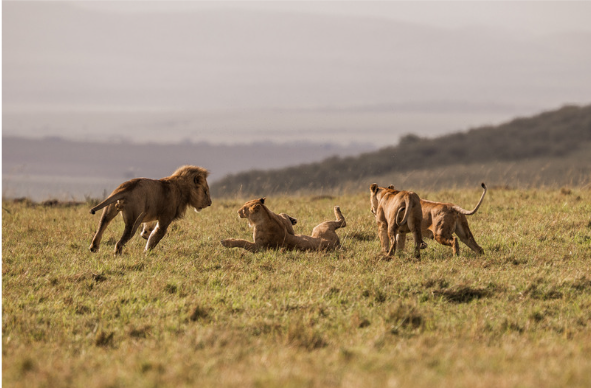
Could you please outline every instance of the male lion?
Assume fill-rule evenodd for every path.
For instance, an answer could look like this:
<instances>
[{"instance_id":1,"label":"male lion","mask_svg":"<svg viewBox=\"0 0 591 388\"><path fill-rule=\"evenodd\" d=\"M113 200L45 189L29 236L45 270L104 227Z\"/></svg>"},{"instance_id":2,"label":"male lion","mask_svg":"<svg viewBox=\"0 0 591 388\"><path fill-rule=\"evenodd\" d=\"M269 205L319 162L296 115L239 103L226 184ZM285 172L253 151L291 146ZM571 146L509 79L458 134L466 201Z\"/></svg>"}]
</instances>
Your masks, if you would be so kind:
<instances>
[{"instance_id":1,"label":"male lion","mask_svg":"<svg viewBox=\"0 0 591 388\"><path fill-rule=\"evenodd\" d=\"M396 237L399 233L404 234L412 232L415 240L415 249L414 256L420 259L420 249L425 248L426 244L422 240L421 228L422 218L422 213L420 199L416 193L407 191L400 191L388 188L386 189L379 187L375 183L370 186L371 197L370 195L371 211L375 215L378 226L378 232L383 252L387 252L388 256L393 255L396 249ZM405 215L400 219L402 211Z\"/></svg>"},{"instance_id":2,"label":"male lion","mask_svg":"<svg viewBox=\"0 0 591 388\"><path fill-rule=\"evenodd\" d=\"M303 251L312 250L327 250L334 249L340 246L340 241L335 229L346 227L346 222L338 206L333 207L336 221L326 221L316 226L313 230L311 236L295 234L292 225L296 224L297 220L283 213L277 214L268 209L264 204L265 198L247 201L238 211L240 218L247 218L249 226L253 227L253 235L254 243L240 239L226 239L221 241L222 245L229 248L240 247L252 252L267 249L285 248L290 250L294 249Z\"/></svg>"},{"instance_id":3,"label":"male lion","mask_svg":"<svg viewBox=\"0 0 591 388\"><path fill-rule=\"evenodd\" d=\"M140 224L146 222L159 221L149 236L145 251L153 249L164 236L171 222L183 216L190 205L197 211L212 205L207 181L208 171L200 167L192 166L184 166L177 169L171 176L158 180L143 178L137 178L123 183L113 191L108 198L90 210L91 215L104 207L97 231L89 248L93 252L98 251L103 233L108 225L118 213L122 213L125 226L123 234L115 247L115 254L120 254L124 245L134 236Z\"/></svg>"},{"instance_id":4,"label":"male lion","mask_svg":"<svg viewBox=\"0 0 591 388\"><path fill-rule=\"evenodd\" d=\"M422 211L422 219L421 228L423 236L434 239L442 245L451 246L454 255L459 255L459 245L454 233L458 236L460 240L478 254L483 254L484 250L477 244L470 230L466 216L475 214L482 202L487 191L487 186L483 182L481 185L484 190L479 201L474 209L469 211L451 203L435 202L422 199L420 200ZM406 237L406 234L399 234L397 238L399 250L404 250ZM387 189L395 189L392 185ZM382 187L377 190L387 190Z\"/></svg>"}]
</instances>

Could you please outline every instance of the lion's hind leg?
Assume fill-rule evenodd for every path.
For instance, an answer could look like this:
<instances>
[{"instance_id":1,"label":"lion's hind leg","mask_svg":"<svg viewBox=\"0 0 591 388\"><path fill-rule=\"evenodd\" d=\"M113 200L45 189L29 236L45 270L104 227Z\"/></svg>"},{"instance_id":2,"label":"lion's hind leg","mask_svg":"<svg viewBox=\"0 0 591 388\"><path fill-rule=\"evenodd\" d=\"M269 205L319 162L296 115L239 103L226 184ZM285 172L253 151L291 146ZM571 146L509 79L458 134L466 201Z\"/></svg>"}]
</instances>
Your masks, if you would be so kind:
<instances>
[{"instance_id":1,"label":"lion's hind leg","mask_svg":"<svg viewBox=\"0 0 591 388\"><path fill-rule=\"evenodd\" d=\"M326 221L319 225L324 225L329 229L327 230L335 231L336 229L343 228L346 226L346 221L343 215L342 214L339 206L335 206L334 208L334 212L336 219L335 221Z\"/></svg>"},{"instance_id":2,"label":"lion's hind leg","mask_svg":"<svg viewBox=\"0 0 591 388\"><path fill-rule=\"evenodd\" d=\"M420 250L426 248L426 244L423 240L420 225L420 221L418 221L414 219L409 220L409 228L412 232L415 246L414 255L415 259L420 259Z\"/></svg>"},{"instance_id":3,"label":"lion's hind leg","mask_svg":"<svg viewBox=\"0 0 591 388\"><path fill-rule=\"evenodd\" d=\"M97 252L99 249L100 243L104 232L111 221L116 217L119 212L115 204L111 204L104 208L101 217L97 231L93 237L89 250L92 252Z\"/></svg>"},{"instance_id":4,"label":"lion's hind leg","mask_svg":"<svg viewBox=\"0 0 591 388\"><path fill-rule=\"evenodd\" d=\"M311 236L317 238L325 238L324 233L331 232L335 233L336 229L342 228L346 226L346 222L344 217L341 212L339 207L335 205L334 212L336 217L336 221L325 221L317 225L313 230Z\"/></svg>"},{"instance_id":5,"label":"lion's hind leg","mask_svg":"<svg viewBox=\"0 0 591 388\"><path fill-rule=\"evenodd\" d=\"M456 231L457 221L452 215L448 214L446 215L437 217L433 221L433 229L434 239L439 243L446 246L452 247L453 255L459 255L459 245L457 239L453 235L454 229Z\"/></svg>"},{"instance_id":6,"label":"lion's hind leg","mask_svg":"<svg viewBox=\"0 0 591 388\"><path fill-rule=\"evenodd\" d=\"M459 255L459 245L456 238L452 236L448 237L443 234L436 234L435 236L435 240L439 243L443 245L452 247L453 253L455 255Z\"/></svg>"},{"instance_id":7,"label":"lion's hind leg","mask_svg":"<svg viewBox=\"0 0 591 388\"><path fill-rule=\"evenodd\" d=\"M132 214L127 214L123 212L124 221L125 225L124 231L120 239L116 244L115 249L115 254L121 254L123 247L135 234L142 223L145 213L142 213L138 215Z\"/></svg>"},{"instance_id":8,"label":"lion's hind leg","mask_svg":"<svg viewBox=\"0 0 591 388\"><path fill-rule=\"evenodd\" d=\"M335 229L342 228L346 227L346 221L343 215L342 214L339 206L335 206L334 208L334 212L336 219L336 221L333 221L339 225L335 227Z\"/></svg>"},{"instance_id":9,"label":"lion's hind leg","mask_svg":"<svg viewBox=\"0 0 591 388\"><path fill-rule=\"evenodd\" d=\"M397 249L400 251L404 251L406 243L406 237L407 239L406 233L398 233L396 237L397 245Z\"/></svg>"},{"instance_id":10,"label":"lion's hind leg","mask_svg":"<svg viewBox=\"0 0 591 388\"><path fill-rule=\"evenodd\" d=\"M388 251L387 255L390 256L394 255L397 246L397 242L396 237L398 233L398 226L396 222L392 222L392 223L388 225L387 232L388 239L390 243L390 247Z\"/></svg>"}]
</instances>

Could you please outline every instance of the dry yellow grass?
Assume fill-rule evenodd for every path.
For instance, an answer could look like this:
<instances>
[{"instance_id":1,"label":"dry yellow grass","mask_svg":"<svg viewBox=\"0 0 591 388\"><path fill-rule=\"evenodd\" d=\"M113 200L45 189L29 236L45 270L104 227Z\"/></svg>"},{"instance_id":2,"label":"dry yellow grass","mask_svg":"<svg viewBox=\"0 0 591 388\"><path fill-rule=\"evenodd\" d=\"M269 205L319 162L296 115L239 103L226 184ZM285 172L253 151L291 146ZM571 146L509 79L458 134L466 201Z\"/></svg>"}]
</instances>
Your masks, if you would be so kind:
<instances>
[{"instance_id":1,"label":"dry yellow grass","mask_svg":"<svg viewBox=\"0 0 591 388\"><path fill-rule=\"evenodd\" d=\"M332 205L340 205L348 225L339 232L344 249L331 253L269 252L255 254L223 248L218 241L227 237L250 238L250 229L235 216L242 199L215 200L212 207L179 221L151 254L142 254L144 241L137 236L127 245L121 257L111 253L124 225L119 217L107 231L100 253L92 255L87 249L99 218L88 214L89 206L46 207L4 202L2 222L3 298L3 386L8 387L191 387L198 386L253 387L591 387L591 191L581 189L544 191L498 190L491 189L477 214L469 218L471 229L486 255L477 256L461 243L461 256L453 258L450 250L430 240L420 262L412 259L409 251L389 261L381 260L375 222L369 210L369 193L332 198L267 197L269 208L298 217L297 233L309 233L315 224L332 217ZM449 201L469 209L479 199L480 189L428 192L427 199Z\"/></svg>"}]
</instances>

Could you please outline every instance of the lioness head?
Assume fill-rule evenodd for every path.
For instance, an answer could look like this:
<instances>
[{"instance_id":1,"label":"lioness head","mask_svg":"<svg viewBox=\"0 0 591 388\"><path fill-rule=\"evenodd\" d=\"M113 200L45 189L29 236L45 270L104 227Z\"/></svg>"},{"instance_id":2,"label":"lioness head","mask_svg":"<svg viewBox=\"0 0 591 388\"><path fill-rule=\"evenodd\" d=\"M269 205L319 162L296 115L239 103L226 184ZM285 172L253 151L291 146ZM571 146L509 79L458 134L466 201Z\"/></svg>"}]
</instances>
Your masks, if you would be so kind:
<instances>
[{"instance_id":1,"label":"lioness head","mask_svg":"<svg viewBox=\"0 0 591 388\"><path fill-rule=\"evenodd\" d=\"M370 208L371 212L375 215L377 211L379 201L378 197L378 193L384 188L377 187L379 186L375 183L374 183L370 185Z\"/></svg>"},{"instance_id":2,"label":"lioness head","mask_svg":"<svg viewBox=\"0 0 591 388\"><path fill-rule=\"evenodd\" d=\"M242 218L248 218L249 220L256 216L263 208L265 197L253 200L252 200L245 203L238 211L239 217Z\"/></svg>"},{"instance_id":3,"label":"lioness head","mask_svg":"<svg viewBox=\"0 0 591 388\"><path fill-rule=\"evenodd\" d=\"M390 185L386 188L380 187L375 183L373 183L370 187L370 197L371 211L374 215L376 214L379 202L383 195L386 190L395 190L395 186L394 185Z\"/></svg>"},{"instance_id":4,"label":"lioness head","mask_svg":"<svg viewBox=\"0 0 591 388\"><path fill-rule=\"evenodd\" d=\"M188 192L188 204L198 212L204 208L210 206L212 203L210 196L209 187L206 179L210 173L207 170L200 167L187 165L176 170L168 179L180 181Z\"/></svg>"}]
</instances>

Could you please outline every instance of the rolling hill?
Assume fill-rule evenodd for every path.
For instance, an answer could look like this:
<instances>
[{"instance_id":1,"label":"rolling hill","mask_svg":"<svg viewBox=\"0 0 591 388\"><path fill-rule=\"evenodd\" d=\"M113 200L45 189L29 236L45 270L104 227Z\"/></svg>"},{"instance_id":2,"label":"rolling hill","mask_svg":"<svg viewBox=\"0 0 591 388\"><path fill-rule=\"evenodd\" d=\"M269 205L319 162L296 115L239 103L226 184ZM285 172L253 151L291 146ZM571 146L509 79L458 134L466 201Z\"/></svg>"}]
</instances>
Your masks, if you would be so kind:
<instances>
[{"instance_id":1,"label":"rolling hill","mask_svg":"<svg viewBox=\"0 0 591 388\"><path fill-rule=\"evenodd\" d=\"M486 126L434 138L423 138L410 134L403 137L399 144L354 157L333 157L320 162L266 171L256 170L227 176L212 186L212 192L218 196L240 193L247 195L267 195L273 193L341 190L362 187L370 178L379 181L392 178L396 174L402 174L409 185L408 177L438 170L437 179L445 186L452 182L453 186L478 183L458 179L470 171L479 170L476 180L488 177L496 184L506 186L567 185L579 185L588 183L591 175L591 105L585 106L567 106L527 118L518 118L496 127ZM420 186L425 186L425 181L434 180L427 177ZM501 176L495 170L505 170ZM449 179L441 179L442 174Z\"/></svg>"}]
</instances>

